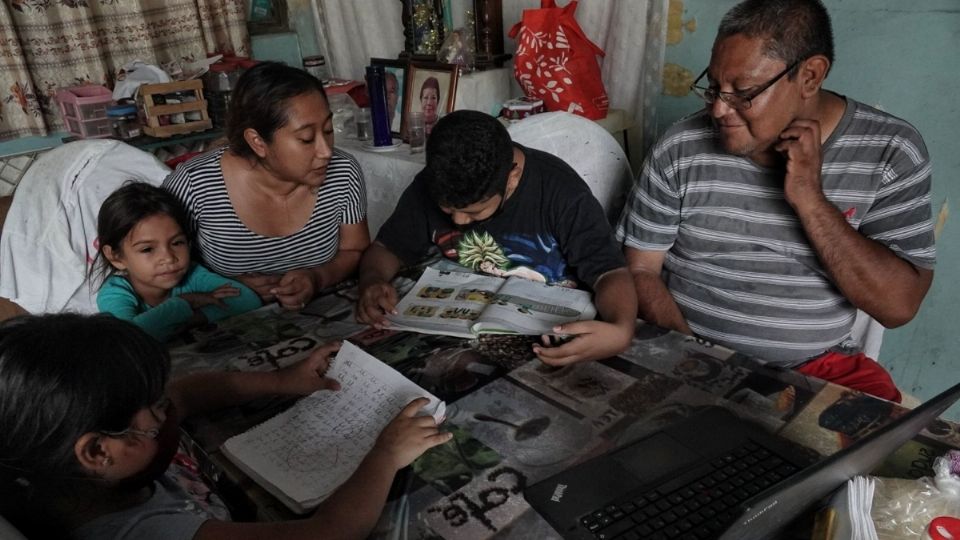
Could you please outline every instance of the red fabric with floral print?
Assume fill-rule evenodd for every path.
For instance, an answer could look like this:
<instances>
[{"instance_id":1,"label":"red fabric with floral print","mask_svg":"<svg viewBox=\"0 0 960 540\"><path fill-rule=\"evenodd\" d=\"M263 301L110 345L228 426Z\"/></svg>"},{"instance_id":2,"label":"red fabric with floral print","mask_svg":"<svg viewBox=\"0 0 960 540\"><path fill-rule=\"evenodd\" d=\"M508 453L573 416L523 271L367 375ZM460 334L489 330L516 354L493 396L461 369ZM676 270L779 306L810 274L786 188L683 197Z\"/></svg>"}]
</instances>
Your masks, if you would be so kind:
<instances>
[{"instance_id":1,"label":"red fabric with floral print","mask_svg":"<svg viewBox=\"0 0 960 540\"><path fill-rule=\"evenodd\" d=\"M574 16L578 1L572 1L563 8L558 8L553 0L541 0L541 9L524 9L521 21L511 28L509 37L519 40L514 62L515 77L527 96L542 99L548 111L566 111L595 120L605 118L608 108L608 97L602 81L597 56L604 56L604 51L587 38Z\"/></svg>"}]
</instances>

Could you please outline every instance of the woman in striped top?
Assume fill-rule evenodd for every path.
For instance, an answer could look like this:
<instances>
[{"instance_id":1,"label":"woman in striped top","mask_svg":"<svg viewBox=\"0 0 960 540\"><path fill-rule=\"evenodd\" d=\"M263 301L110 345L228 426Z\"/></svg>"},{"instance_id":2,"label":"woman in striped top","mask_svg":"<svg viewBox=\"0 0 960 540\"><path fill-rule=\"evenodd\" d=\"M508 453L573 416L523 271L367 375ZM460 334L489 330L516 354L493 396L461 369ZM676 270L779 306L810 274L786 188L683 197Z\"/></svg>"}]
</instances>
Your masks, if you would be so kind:
<instances>
[{"instance_id":1,"label":"woman in striped top","mask_svg":"<svg viewBox=\"0 0 960 540\"><path fill-rule=\"evenodd\" d=\"M333 148L332 114L321 82L302 70L266 61L245 72L233 93L227 127L228 146L206 153L183 164L165 180L164 187L178 196L188 211L195 243L205 264L219 274L235 278L256 291L264 302L278 301L286 309L300 309L321 289L337 283L353 273L369 240L366 218L365 188L361 170L353 157Z\"/></svg>"}]
</instances>

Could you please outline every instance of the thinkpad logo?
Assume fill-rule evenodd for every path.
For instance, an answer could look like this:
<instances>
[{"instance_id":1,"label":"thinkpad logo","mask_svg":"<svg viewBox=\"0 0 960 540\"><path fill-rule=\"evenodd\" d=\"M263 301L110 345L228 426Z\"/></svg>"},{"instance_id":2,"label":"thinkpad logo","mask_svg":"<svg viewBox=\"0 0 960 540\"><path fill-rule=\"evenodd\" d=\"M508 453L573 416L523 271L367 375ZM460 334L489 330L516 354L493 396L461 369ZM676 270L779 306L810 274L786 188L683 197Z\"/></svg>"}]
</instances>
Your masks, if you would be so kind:
<instances>
[{"instance_id":1,"label":"thinkpad logo","mask_svg":"<svg viewBox=\"0 0 960 540\"><path fill-rule=\"evenodd\" d=\"M567 487L567 485L563 484L557 484L551 497L551 501L556 502L560 502L562 498Z\"/></svg>"},{"instance_id":2,"label":"thinkpad logo","mask_svg":"<svg viewBox=\"0 0 960 540\"><path fill-rule=\"evenodd\" d=\"M769 504L753 515L750 518L743 522L744 525L749 525L753 521L758 518L772 508L778 504L779 500L775 500Z\"/></svg>"}]
</instances>

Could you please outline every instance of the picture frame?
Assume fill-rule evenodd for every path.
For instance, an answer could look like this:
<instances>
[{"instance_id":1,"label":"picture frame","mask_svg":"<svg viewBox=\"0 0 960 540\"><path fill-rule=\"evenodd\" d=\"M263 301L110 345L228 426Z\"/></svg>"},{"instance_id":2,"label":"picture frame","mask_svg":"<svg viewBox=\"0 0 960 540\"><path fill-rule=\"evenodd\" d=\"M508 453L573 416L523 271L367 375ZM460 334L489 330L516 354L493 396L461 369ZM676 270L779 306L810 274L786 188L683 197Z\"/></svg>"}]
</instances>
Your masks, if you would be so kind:
<instances>
[{"instance_id":1,"label":"picture frame","mask_svg":"<svg viewBox=\"0 0 960 540\"><path fill-rule=\"evenodd\" d=\"M406 93L406 82L409 69L409 62L405 60L378 58L370 58L371 65L379 65L384 66L387 90L388 109L391 131L394 136L400 136L404 115L404 97Z\"/></svg>"},{"instance_id":2,"label":"picture frame","mask_svg":"<svg viewBox=\"0 0 960 540\"><path fill-rule=\"evenodd\" d=\"M282 32L287 32L290 30L288 9L286 1L278 0L263 0L260 5L268 6L266 13L261 16L255 16L253 9L248 17L247 24L248 31L250 35L261 35Z\"/></svg>"},{"instance_id":3,"label":"picture frame","mask_svg":"<svg viewBox=\"0 0 960 540\"><path fill-rule=\"evenodd\" d=\"M449 0L402 0L401 20L404 30L404 47L399 57L417 61L435 62L436 53L424 54L420 53L419 30L414 14L419 4L429 4L438 19L445 20L451 9L460 10L471 6L474 16L474 24L472 28L474 55L472 68L479 71L502 67L513 55L505 52L503 34L503 0L457 0L455 5ZM441 23L437 29L437 43L443 43L447 31Z\"/></svg>"},{"instance_id":4,"label":"picture frame","mask_svg":"<svg viewBox=\"0 0 960 540\"><path fill-rule=\"evenodd\" d=\"M456 64L448 64L433 62L410 62L407 73L402 112L401 135L405 143L409 142L407 123L411 112L424 112L426 132L428 136L433 126L442 115L448 114L454 110L457 85L460 73L460 66ZM431 94L437 94L435 99L431 98ZM434 92L429 91L434 88Z\"/></svg>"}]
</instances>

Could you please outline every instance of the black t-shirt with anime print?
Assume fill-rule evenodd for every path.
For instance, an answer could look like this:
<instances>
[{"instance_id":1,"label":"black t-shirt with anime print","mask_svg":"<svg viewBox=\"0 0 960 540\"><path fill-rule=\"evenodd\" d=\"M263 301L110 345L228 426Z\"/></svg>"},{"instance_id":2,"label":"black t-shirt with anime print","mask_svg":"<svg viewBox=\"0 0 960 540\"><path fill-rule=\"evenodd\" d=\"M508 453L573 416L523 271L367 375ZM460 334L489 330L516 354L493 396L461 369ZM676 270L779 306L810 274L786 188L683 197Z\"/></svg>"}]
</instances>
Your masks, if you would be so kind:
<instances>
[{"instance_id":1,"label":"black t-shirt with anime print","mask_svg":"<svg viewBox=\"0 0 960 540\"><path fill-rule=\"evenodd\" d=\"M557 157L544 152L515 145L525 156L524 169L516 189L495 215L484 221L458 228L428 195L425 172L421 172L404 192L391 216L380 230L377 240L407 264L415 264L436 249L453 261L478 271L503 277L514 275L550 284L591 289L602 274L625 265L625 261L600 204L593 196L586 184L572 168Z\"/></svg>"}]
</instances>

